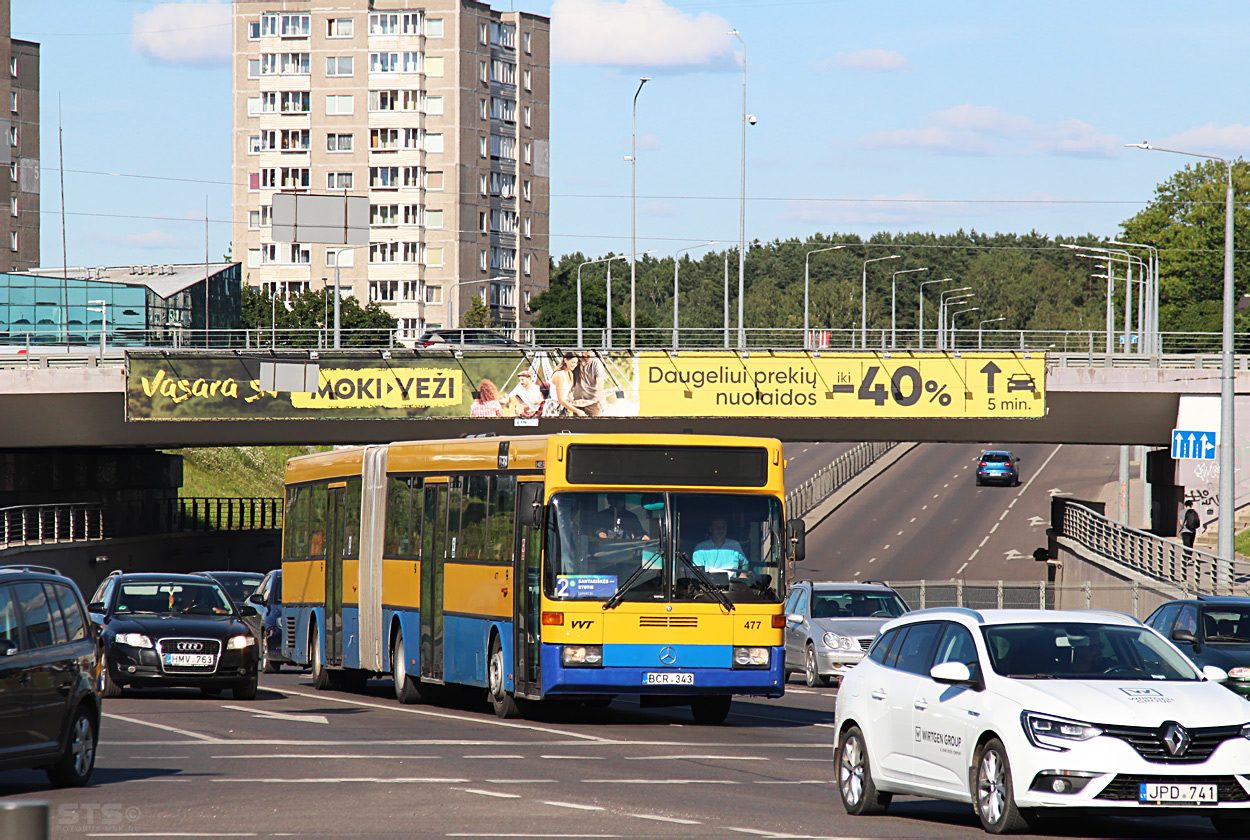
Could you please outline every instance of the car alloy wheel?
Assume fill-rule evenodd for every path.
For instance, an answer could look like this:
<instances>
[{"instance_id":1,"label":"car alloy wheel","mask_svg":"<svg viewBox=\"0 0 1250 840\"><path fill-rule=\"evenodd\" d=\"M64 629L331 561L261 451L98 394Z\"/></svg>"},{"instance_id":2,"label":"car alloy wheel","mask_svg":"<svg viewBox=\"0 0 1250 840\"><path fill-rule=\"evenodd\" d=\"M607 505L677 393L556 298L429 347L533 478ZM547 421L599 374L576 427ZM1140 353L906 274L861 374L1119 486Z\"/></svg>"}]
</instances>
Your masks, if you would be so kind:
<instances>
[{"instance_id":1,"label":"car alloy wheel","mask_svg":"<svg viewBox=\"0 0 1250 840\"><path fill-rule=\"evenodd\" d=\"M1001 741L995 738L985 743L977 754L974 793L974 804L984 829L991 834L1008 834L1028 829L1033 821L1031 813L1022 812L1015 804L1010 768L1005 749Z\"/></svg>"},{"instance_id":2,"label":"car alloy wheel","mask_svg":"<svg viewBox=\"0 0 1250 840\"><path fill-rule=\"evenodd\" d=\"M94 762L95 748L95 740L93 728L90 719L85 715L80 715L77 719L73 731L71 749L73 757L73 767L75 774L81 777L85 777L89 774Z\"/></svg>"},{"instance_id":3,"label":"car alloy wheel","mask_svg":"<svg viewBox=\"0 0 1250 840\"><path fill-rule=\"evenodd\" d=\"M828 679L819 674L818 669L817 661L813 645L808 644L805 649L805 679L806 683L809 687L828 686Z\"/></svg>"},{"instance_id":4,"label":"car alloy wheel","mask_svg":"<svg viewBox=\"0 0 1250 840\"><path fill-rule=\"evenodd\" d=\"M870 763L863 734L858 726L852 725L842 733L835 756L838 790L847 814L856 816L876 814L885 811L891 803L892 794L879 792L872 778Z\"/></svg>"},{"instance_id":5,"label":"car alloy wheel","mask_svg":"<svg viewBox=\"0 0 1250 840\"><path fill-rule=\"evenodd\" d=\"M845 739L841 753L839 769L839 779L843 798L847 805L857 806L863 801L865 768L865 755L862 742L858 737Z\"/></svg>"}]
</instances>

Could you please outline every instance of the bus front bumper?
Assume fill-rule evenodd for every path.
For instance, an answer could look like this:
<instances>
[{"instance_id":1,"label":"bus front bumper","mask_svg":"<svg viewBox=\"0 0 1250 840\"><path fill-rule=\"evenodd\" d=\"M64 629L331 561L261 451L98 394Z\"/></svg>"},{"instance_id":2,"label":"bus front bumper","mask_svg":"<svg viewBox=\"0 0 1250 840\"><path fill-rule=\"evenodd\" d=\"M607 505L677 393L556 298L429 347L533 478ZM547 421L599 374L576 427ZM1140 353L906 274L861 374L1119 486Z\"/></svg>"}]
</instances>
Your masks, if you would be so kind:
<instances>
[{"instance_id":1,"label":"bus front bumper","mask_svg":"<svg viewBox=\"0 0 1250 840\"><path fill-rule=\"evenodd\" d=\"M623 665L596 667L566 667L561 664L561 645L542 644L542 682L544 695L576 694L699 695L745 695L780 697L784 692L784 647L772 647L769 668L737 668L696 665L689 667L667 666L657 661L656 666Z\"/></svg>"}]
</instances>

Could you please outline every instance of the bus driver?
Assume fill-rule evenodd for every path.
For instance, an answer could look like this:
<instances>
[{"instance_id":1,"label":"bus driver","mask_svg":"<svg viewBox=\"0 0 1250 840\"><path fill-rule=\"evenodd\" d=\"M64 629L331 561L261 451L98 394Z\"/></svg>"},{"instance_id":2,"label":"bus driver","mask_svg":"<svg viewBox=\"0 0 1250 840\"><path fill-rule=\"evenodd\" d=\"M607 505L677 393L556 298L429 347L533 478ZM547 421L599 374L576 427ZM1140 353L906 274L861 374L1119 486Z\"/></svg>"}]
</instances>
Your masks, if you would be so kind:
<instances>
[{"instance_id":1,"label":"bus driver","mask_svg":"<svg viewBox=\"0 0 1250 840\"><path fill-rule=\"evenodd\" d=\"M722 516L715 516L709 522L710 538L699 543L695 548L693 556L693 564L703 567L705 571L724 571L732 573L741 573L746 571L747 559L740 544L736 540L727 537L727 519Z\"/></svg>"}]
</instances>

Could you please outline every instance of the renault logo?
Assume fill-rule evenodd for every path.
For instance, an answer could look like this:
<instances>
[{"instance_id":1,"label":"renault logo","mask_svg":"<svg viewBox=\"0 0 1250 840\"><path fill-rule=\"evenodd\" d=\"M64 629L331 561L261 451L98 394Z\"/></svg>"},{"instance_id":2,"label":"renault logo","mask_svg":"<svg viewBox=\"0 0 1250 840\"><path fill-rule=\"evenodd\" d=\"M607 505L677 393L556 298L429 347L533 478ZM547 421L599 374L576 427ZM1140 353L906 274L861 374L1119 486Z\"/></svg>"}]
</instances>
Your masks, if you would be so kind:
<instances>
[{"instance_id":1,"label":"renault logo","mask_svg":"<svg viewBox=\"0 0 1250 840\"><path fill-rule=\"evenodd\" d=\"M677 660L677 654L675 649L670 646L664 646L659 653L659 659L662 664L667 665L674 665Z\"/></svg>"},{"instance_id":2,"label":"renault logo","mask_svg":"<svg viewBox=\"0 0 1250 840\"><path fill-rule=\"evenodd\" d=\"M1192 738L1185 728L1178 723L1170 722L1165 727L1162 740L1169 754L1174 757L1184 756L1192 742Z\"/></svg>"}]
</instances>

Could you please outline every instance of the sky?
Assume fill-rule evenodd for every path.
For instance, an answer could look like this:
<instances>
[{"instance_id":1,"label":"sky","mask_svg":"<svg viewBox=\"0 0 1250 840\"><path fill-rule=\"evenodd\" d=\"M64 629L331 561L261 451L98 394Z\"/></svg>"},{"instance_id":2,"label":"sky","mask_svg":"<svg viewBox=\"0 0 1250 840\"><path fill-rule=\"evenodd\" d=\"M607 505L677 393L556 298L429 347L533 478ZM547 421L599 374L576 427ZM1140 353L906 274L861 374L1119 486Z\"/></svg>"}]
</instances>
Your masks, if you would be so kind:
<instances>
[{"instance_id":1,"label":"sky","mask_svg":"<svg viewBox=\"0 0 1250 840\"><path fill-rule=\"evenodd\" d=\"M552 17L551 170L553 255L629 253L632 206L638 250L664 254L705 241L736 242L739 236L744 43L746 52L746 109L757 121L747 126L745 238L750 241L842 233L979 231L1108 236L1151 199L1155 186L1193 159L1123 147L1136 141L1228 157L1245 156L1250 140L1241 81L1250 75L1243 34L1250 30L1250 3L1215 0L1190 5L1154 0L1082 2L890 2L863 0L496 0L495 5ZM63 140L67 262L73 266L200 262L207 250L217 260L229 249L231 91L229 3L218 0L158 4L142 0L12 0L12 36L41 43L42 263L62 263L58 132ZM634 196L631 201L631 105L641 77L652 78L638 94Z\"/></svg>"}]
</instances>

